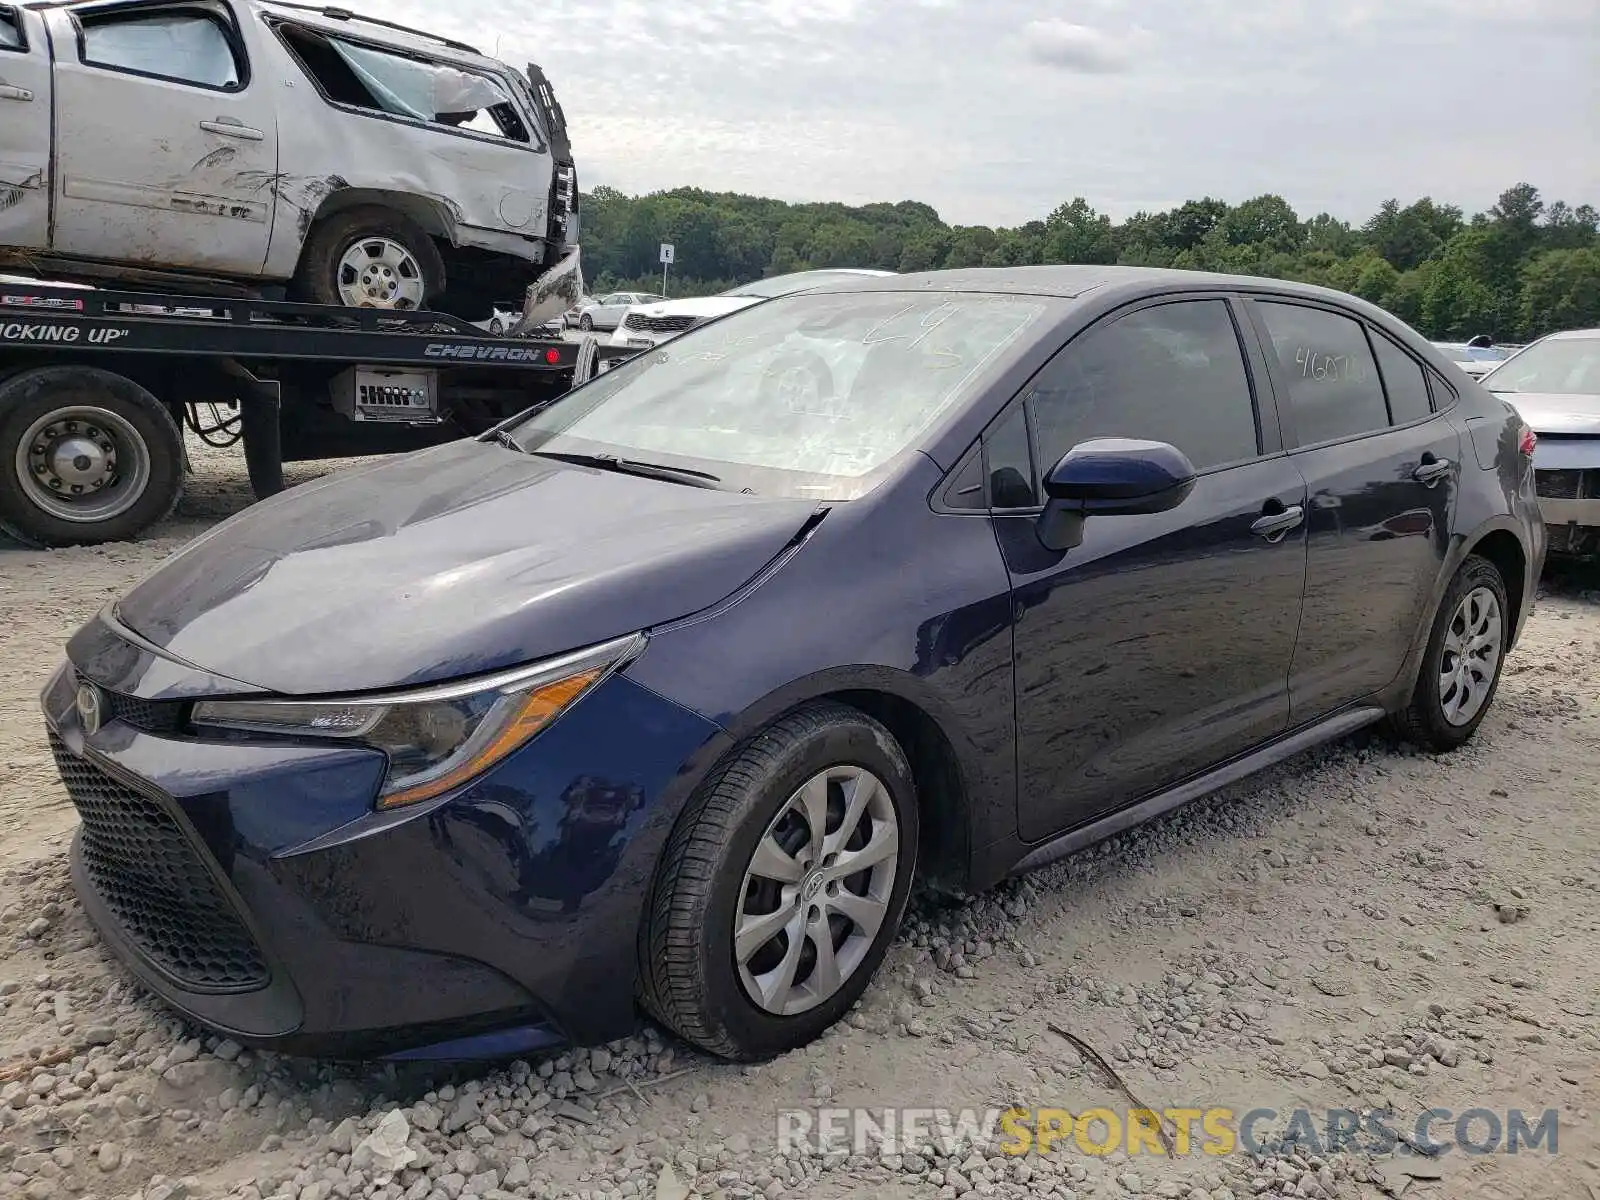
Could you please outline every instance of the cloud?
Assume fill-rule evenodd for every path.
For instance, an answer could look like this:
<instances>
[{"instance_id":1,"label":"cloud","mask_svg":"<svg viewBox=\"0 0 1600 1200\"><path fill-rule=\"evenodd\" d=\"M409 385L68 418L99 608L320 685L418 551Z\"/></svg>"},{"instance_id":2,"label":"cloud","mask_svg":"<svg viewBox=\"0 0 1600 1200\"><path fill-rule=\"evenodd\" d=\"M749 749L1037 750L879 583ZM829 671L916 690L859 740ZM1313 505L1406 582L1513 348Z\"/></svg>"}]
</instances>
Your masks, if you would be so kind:
<instances>
[{"instance_id":1,"label":"cloud","mask_svg":"<svg viewBox=\"0 0 1600 1200\"><path fill-rule=\"evenodd\" d=\"M538 62L547 70L568 115L583 183L643 191L693 185L801 200L925 200L953 223L1017 224L1040 217L1077 194L1119 218L1164 197L1283 195L1302 213L1364 219L1388 196L1434 198L1480 211L1517 180L1533 181L1549 198L1600 204L1600 75L1594 71L1600 28L1594 0L1212 0L860 0L706 0L686 6L643 0L343 0L357 9L473 42L513 63Z\"/></svg>"},{"instance_id":2,"label":"cloud","mask_svg":"<svg viewBox=\"0 0 1600 1200\"><path fill-rule=\"evenodd\" d=\"M1043 64L1085 74L1109 74L1122 72L1130 68L1132 60L1128 45L1097 29L1057 18L1029 22L1024 31L1030 55Z\"/></svg>"}]
</instances>

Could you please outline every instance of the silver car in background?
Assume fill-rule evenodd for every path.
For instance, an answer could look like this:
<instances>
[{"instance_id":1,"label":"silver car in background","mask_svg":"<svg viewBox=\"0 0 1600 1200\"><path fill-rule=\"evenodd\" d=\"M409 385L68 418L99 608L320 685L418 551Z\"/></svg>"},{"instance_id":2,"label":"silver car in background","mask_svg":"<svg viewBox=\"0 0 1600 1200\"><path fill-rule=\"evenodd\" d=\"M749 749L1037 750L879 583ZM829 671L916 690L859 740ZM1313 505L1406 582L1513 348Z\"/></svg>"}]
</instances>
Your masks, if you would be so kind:
<instances>
[{"instance_id":1,"label":"silver car in background","mask_svg":"<svg viewBox=\"0 0 1600 1200\"><path fill-rule=\"evenodd\" d=\"M1550 554L1600 560L1600 328L1556 333L1534 342L1483 376L1482 385L1513 405L1538 438L1534 461L1538 497L1548 532Z\"/></svg>"}]
</instances>

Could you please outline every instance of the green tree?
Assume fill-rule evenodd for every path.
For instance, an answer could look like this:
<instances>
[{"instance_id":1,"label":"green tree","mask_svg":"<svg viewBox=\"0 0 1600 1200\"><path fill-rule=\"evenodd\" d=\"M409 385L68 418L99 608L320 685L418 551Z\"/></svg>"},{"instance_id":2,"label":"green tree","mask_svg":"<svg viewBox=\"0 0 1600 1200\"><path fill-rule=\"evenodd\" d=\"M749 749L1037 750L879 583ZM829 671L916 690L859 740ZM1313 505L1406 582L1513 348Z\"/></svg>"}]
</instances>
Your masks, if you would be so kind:
<instances>
[{"instance_id":1,"label":"green tree","mask_svg":"<svg viewBox=\"0 0 1600 1200\"><path fill-rule=\"evenodd\" d=\"M1600 326L1600 248L1592 247L1551 250L1535 255L1522 269L1519 336L1530 339L1563 329Z\"/></svg>"}]
</instances>

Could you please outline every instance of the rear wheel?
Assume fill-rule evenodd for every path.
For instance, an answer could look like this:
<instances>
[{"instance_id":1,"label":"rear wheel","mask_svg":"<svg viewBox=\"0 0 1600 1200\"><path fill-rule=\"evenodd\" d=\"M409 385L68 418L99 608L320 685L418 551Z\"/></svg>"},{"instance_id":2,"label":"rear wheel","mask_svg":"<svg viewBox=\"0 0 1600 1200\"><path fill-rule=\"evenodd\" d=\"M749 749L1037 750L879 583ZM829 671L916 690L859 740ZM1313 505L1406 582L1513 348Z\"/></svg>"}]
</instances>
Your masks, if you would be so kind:
<instances>
[{"instance_id":1,"label":"rear wheel","mask_svg":"<svg viewBox=\"0 0 1600 1200\"><path fill-rule=\"evenodd\" d=\"M579 318L579 329L586 332L592 331L594 327L593 321L590 315L585 314Z\"/></svg>"},{"instance_id":2,"label":"rear wheel","mask_svg":"<svg viewBox=\"0 0 1600 1200\"><path fill-rule=\"evenodd\" d=\"M865 991L900 923L914 872L919 828L910 764L887 730L857 710L827 702L798 710L758 734L704 784L676 826L664 853L640 941L642 992L646 1008L679 1035L722 1057L746 1061L766 1058L806 1044L843 1016Z\"/></svg>"},{"instance_id":3,"label":"rear wheel","mask_svg":"<svg viewBox=\"0 0 1600 1200\"><path fill-rule=\"evenodd\" d=\"M152 394L134 381L97 368L54 366L21 371L0 383L0 528L23 542L45 546L91 544L128 538L170 514L182 493L182 436L171 415Z\"/></svg>"},{"instance_id":4,"label":"rear wheel","mask_svg":"<svg viewBox=\"0 0 1600 1200\"><path fill-rule=\"evenodd\" d=\"M411 311L424 309L445 291L445 264L431 238L410 219L384 208L368 206L337 213L316 225L307 241L296 280L297 290L316 303L336 306Z\"/></svg>"},{"instance_id":5,"label":"rear wheel","mask_svg":"<svg viewBox=\"0 0 1600 1200\"><path fill-rule=\"evenodd\" d=\"M1485 558L1469 555L1452 580L1437 613L1414 692L1406 708L1393 715L1390 722L1402 736L1433 752L1450 751L1470 740L1486 715L1496 693L1511 630L1505 583L1496 567Z\"/></svg>"}]
</instances>

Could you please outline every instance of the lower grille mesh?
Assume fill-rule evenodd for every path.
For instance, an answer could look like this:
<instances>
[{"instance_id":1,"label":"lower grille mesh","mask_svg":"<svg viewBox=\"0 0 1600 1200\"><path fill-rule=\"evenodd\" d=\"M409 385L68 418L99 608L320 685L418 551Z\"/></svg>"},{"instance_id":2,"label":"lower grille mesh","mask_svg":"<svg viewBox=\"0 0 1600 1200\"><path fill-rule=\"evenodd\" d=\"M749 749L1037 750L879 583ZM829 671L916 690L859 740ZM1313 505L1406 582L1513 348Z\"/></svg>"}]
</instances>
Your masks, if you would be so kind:
<instances>
[{"instance_id":1,"label":"lower grille mesh","mask_svg":"<svg viewBox=\"0 0 1600 1200\"><path fill-rule=\"evenodd\" d=\"M259 948L174 817L156 800L127 786L84 759L76 758L53 733L50 744L60 774L82 822L82 862L94 890L132 942L183 986L198 991L244 991L266 986L269 974Z\"/></svg>"}]
</instances>

